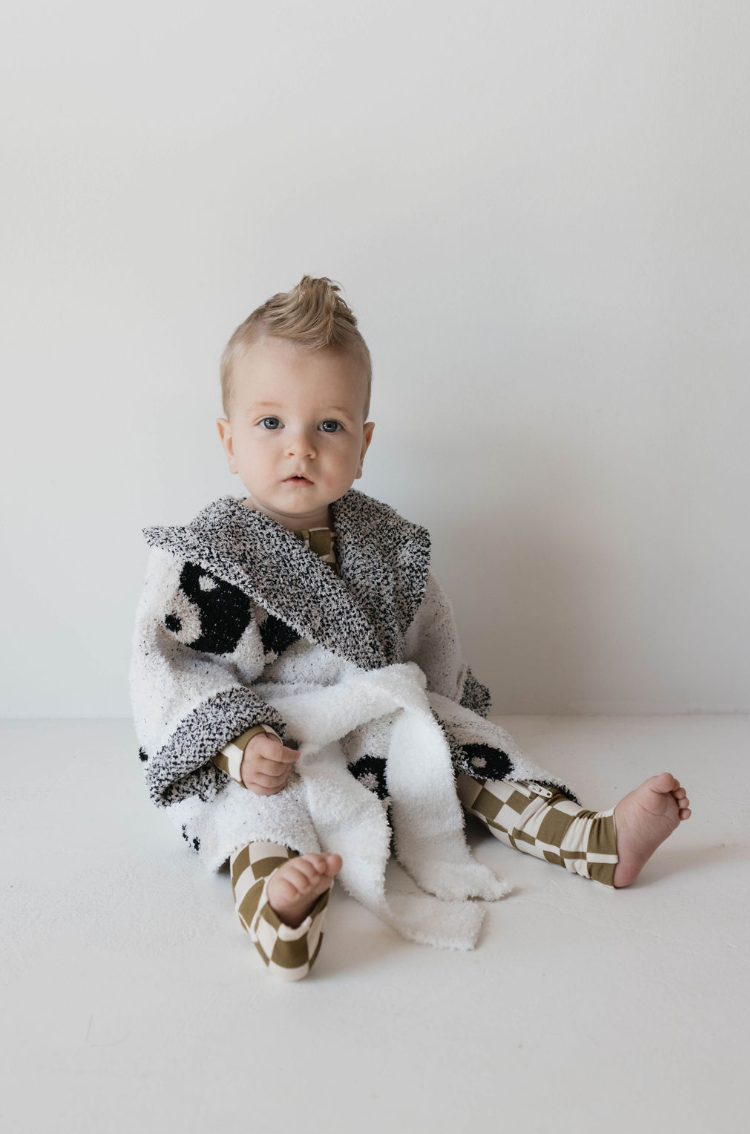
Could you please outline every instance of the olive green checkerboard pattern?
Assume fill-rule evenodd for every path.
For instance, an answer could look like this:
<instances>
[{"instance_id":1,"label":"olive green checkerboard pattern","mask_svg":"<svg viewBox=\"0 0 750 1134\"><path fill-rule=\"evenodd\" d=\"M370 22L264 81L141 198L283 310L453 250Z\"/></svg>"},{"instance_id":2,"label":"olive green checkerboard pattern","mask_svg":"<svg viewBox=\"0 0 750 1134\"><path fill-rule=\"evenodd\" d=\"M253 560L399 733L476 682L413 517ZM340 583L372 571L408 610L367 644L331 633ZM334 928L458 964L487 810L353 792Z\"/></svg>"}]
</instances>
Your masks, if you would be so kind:
<instances>
[{"instance_id":1,"label":"olive green checkerboard pattern","mask_svg":"<svg viewBox=\"0 0 750 1134\"><path fill-rule=\"evenodd\" d=\"M323 938L323 930L330 893L330 888L318 897L308 917L296 929L284 924L268 903L267 888L271 877L283 863L297 856L297 852L278 844L255 842L243 847L229 858L235 907L240 922L251 938L268 969L282 979L295 981L307 976L317 958Z\"/></svg>"},{"instance_id":2,"label":"olive green checkerboard pattern","mask_svg":"<svg viewBox=\"0 0 750 1134\"><path fill-rule=\"evenodd\" d=\"M322 560L328 564L336 574L339 574L337 555L338 533L328 528L318 528L314 529L302 529L293 531L293 535L303 542L310 550L320 556Z\"/></svg>"},{"instance_id":3,"label":"olive green checkerboard pattern","mask_svg":"<svg viewBox=\"0 0 750 1134\"><path fill-rule=\"evenodd\" d=\"M585 809L565 796L530 781L497 781L474 779L460 772L457 778L458 794L466 810L480 819L497 839L514 848L563 867L568 871L613 887L614 868L617 862L614 808L599 813Z\"/></svg>"}]
</instances>

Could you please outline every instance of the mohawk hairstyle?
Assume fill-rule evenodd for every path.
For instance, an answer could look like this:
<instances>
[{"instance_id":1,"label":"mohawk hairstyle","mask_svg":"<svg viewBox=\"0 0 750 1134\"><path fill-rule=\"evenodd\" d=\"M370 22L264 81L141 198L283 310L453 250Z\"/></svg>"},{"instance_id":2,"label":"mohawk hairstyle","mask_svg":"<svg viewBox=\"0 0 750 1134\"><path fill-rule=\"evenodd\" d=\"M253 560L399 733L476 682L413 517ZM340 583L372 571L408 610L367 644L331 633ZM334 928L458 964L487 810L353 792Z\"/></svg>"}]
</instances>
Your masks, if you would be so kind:
<instances>
[{"instance_id":1,"label":"mohawk hairstyle","mask_svg":"<svg viewBox=\"0 0 750 1134\"><path fill-rule=\"evenodd\" d=\"M279 338L314 350L326 347L340 350L361 361L365 366L367 381L365 419L369 413L372 369L370 352L357 326L357 319L339 293L339 285L326 277L314 278L306 274L288 293L277 293L256 309L235 329L222 354L220 364L221 397L224 413L228 418L232 395L232 381L234 364L247 349L264 336Z\"/></svg>"}]
</instances>

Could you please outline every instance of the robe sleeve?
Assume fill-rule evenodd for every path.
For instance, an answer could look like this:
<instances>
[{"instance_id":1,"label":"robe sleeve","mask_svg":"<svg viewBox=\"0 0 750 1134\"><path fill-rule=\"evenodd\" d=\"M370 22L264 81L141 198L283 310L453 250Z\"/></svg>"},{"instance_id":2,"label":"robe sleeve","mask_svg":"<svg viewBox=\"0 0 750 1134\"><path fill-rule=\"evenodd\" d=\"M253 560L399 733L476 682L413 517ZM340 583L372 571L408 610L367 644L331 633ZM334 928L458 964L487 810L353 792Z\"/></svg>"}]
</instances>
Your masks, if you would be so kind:
<instances>
[{"instance_id":1,"label":"robe sleeve","mask_svg":"<svg viewBox=\"0 0 750 1134\"><path fill-rule=\"evenodd\" d=\"M486 718L491 702L489 690L475 678L462 656L454 614L449 600L430 570L427 580L423 600L406 634L404 661L415 661L427 676L427 692L440 694L477 714L478 718ZM448 723L433 709L433 714L443 729L450 751L455 771L482 781L507 779L513 771L515 763L522 754L510 736L498 726L478 728L476 741L457 740ZM580 806L578 798L568 787L557 780L548 780L545 773L535 772L533 779L566 795Z\"/></svg>"},{"instance_id":2,"label":"robe sleeve","mask_svg":"<svg viewBox=\"0 0 750 1134\"><path fill-rule=\"evenodd\" d=\"M251 689L264 670L263 649L252 605L236 588L218 587L216 579L166 549L151 547L143 590L137 607L130 670L130 693L139 751L151 799L158 806L168 806L192 795L211 800L229 783L228 773L213 763L213 757L254 725L269 725L283 740L285 724L277 712ZM215 591L213 606L200 607L185 592L186 579L208 592ZM225 611L233 622L223 641L217 636L226 623ZM242 672L238 663L241 642ZM192 597L202 600L199 590Z\"/></svg>"},{"instance_id":3,"label":"robe sleeve","mask_svg":"<svg viewBox=\"0 0 750 1134\"><path fill-rule=\"evenodd\" d=\"M427 692L436 692L453 700L477 713L484 718L489 711L491 700L488 688L479 682L463 659L453 610L449 600L433 573L429 570L423 600L406 634L404 661L415 661L427 676Z\"/></svg>"},{"instance_id":4,"label":"robe sleeve","mask_svg":"<svg viewBox=\"0 0 750 1134\"><path fill-rule=\"evenodd\" d=\"M427 676L427 693L439 693L475 713L485 719L491 704L490 690L476 678L463 658L453 611L449 600L434 575L429 571L423 600L406 635L404 660L416 662ZM459 743L448 725L433 708L434 716L444 730L451 753L454 769L476 778L503 779L512 767L504 750L485 743Z\"/></svg>"}]
</instances>

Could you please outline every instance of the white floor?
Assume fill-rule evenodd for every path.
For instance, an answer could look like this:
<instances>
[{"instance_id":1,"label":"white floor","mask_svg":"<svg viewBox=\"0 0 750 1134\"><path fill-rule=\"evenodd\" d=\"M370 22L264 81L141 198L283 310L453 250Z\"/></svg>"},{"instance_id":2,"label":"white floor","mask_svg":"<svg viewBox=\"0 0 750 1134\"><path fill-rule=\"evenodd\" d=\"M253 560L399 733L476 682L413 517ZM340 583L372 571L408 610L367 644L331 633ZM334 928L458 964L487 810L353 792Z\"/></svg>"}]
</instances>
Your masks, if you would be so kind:
<instances>
[{"instance_id":1,"label":"white floor","mask_svg":"<svg viewBox=\"0 0 750 1134\"><path fill-rule=\"evenodd\" d=\"M295 985L270 979L234 916L228 873L208 875L147 797L132 727L129 721L11 721L3 723L2 884L3 900L0 1125L7 1134L248 1131L252 1134L489 1131L619 1134L666 1129L731 1134L749 1129L744 1093L750 1050L748 1020L750 717L686 716L665 718L501 718L521 748L575 787L586 806L605 809L649 775L670 769L687 787L694 814L655 855L633 887L617 892L506 848L469 821L475 854L516 886L512 895L489 907L478 949L471 953L437 950L406 942L336 888L324 946L312 977Z\"/></svg>"}]
</instances>

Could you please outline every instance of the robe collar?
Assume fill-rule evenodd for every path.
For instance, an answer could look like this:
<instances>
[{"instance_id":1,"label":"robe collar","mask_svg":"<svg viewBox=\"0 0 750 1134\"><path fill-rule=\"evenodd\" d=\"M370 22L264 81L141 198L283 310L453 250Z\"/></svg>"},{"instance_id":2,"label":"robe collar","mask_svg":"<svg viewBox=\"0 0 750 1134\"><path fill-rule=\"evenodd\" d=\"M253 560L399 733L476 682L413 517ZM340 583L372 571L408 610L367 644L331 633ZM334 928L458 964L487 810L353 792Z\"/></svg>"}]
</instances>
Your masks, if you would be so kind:
<instances>
[{"instance_id":1,"label":"robe collar","mask_svg":"<svg viewBox=\"0 0 750 1134\"><path fill-rule=\"evenodd\" d=\"M226 495L206 506L187 526L142 528L147 543L195 563L240 590L273 615L294 628L297 633L366 669L379 668L402 660L405 634L423 599L430 559L430 537L426 529L401 517L393 508L353 488L330 505L334 529L338 534L338 557L340 574L336 575L322 559L287 529L260 511L246 508L241 497Z\"/></svg>"}]
</instances>

